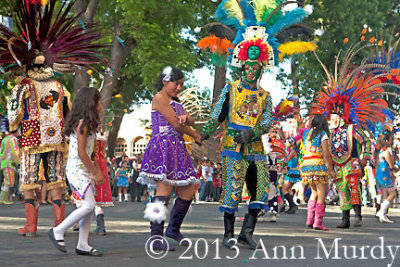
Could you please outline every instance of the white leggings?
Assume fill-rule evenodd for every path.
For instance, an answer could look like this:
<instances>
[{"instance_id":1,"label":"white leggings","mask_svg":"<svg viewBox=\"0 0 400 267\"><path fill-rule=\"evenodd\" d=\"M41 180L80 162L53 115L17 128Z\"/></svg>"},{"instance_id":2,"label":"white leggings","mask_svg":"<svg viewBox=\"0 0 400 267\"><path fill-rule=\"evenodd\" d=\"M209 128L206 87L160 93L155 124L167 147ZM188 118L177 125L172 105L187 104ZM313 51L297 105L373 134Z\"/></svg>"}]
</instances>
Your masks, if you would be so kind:
<instances>
[{"instance_id":1,"label":"white leggings","mask_svg":"<svg viewBox=\"0 0 400 267\"><path fill-rule=\"evenodd\" d=\"M79 239L77 247L78 249L86 251L90 251L91 247L88 244L88 238L90 229L91 221L96 202L95 203L95 198L92 187L90 185L83 199L80 207L75 210L60 224L56 227L54 229L55 238L58 240L64 240L64 232L69 228L79 221Z\"/></svg>"}]
</instances>

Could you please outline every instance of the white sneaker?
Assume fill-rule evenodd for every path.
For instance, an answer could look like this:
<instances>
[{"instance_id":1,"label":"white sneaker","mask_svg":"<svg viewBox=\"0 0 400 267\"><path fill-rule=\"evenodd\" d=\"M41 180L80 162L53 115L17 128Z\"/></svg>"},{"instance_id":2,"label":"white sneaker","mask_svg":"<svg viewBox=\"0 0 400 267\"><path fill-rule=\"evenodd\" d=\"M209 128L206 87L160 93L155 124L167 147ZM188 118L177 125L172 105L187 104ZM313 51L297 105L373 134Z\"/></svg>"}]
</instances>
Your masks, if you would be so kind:
<instances>
[{"instance_id":1,"label":"white sneaker","mask_svg":"<svg viewBox=\"0 0 400 267\"><path fill-rule=\"evenodd\" d=\"M277 215L273 213L271 213L270 218L270 222L272 223L276 223L277 221Z\"/></svg>"}]
</instances>

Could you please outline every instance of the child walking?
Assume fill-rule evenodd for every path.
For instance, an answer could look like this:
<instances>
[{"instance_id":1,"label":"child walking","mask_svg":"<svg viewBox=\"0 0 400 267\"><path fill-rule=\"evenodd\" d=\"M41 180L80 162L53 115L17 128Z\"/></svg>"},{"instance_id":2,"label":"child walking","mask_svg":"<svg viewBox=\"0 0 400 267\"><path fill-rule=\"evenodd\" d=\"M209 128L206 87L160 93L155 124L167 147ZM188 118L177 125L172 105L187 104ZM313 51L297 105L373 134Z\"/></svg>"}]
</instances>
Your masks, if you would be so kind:
<instances>
[{"instance_id":1,"label":"child walking","mask_svg":"<svg viewBox=\"0 0 400 267\"><path fill-rule=\"evenodd\" d=\"M191 204L195 190L194 185L198 183L198 180L183 138L183 133L193 137L197 143L201 144L201 137L196 131L192 130L190 126L194 125L194 120L185 111L177 96L182 87L184 80L184 76L181 70L171 67L166 67L160 75L156 87L158 92L154 97L152 103L152 125L153 135L148 144L145 151L141 168L137 182L144 184L157 184L156 196L152 198L152 202L147 205L145 212L145 218L150 219L150 225L152 240L152 249L157 250L174 250L174 247L165 242L160 236L164 236L164 222L167 216L167 208L173 186L179 187L179 196L176 200L170 214L169 224L166 230L165 235L177 241L182 245L189 245L180 231L181 225L186 214Z\"/></svg>"},{"instance_id":2,"label":"child walking","mask_svg":"<svg viewBox=\"0 0 400 267\"><path fill-rule=\"evenodd\" d=\"M327 191L327 186L329 182L329 178L335 179L336 175L334 169L328 146L328 136L329 132L327 120L322 114L316 114L311 123L311 129L304 130L303 139L304 142L303 151L304 156L301 171L303 183L310 184L312 192L307 207L307 217L306 226L319 230L329 230L323 224L323 218L325 214L325 199Z\"/></svg>"},{"instance_id":3,"label":"child walking","mask_svg":"<svg viewBox=\"0 0 400 267\"><path fill-rule=\"evenodd\" d=\"M290 147L290 152L287 161L287 172L285 176L285 182L283 186L282 191L284 198L289 202L289 209L285 212L289 214L294 214L298 208L294 201L293 202L292 188L294 184L301 180L300 173L298 169L298 165L300 153L299 149L294 138L290 137L288 140Z\"/></svg>"},{"instance_id":4,"label":"child walking","mask_svg":"<svg viewBox=\"0 0 400 267\"><path fill-rule=\"evenodd\" d=\"M391 147L393 140L392 134L390 132L386 132L378 141L376 148L376 162L378 166L375 174L376 182L377 189L382 192L382 201L380 209L376 214L380 222L389 223L395 223L391 220L387 217L389 207L396 196L396 190L393 173L394 163L393 156L391 152Z\"/></svg>"},{"instance_id":5,"label":"child walking","mask_svg":"<svg viewBox=\"0 0 400 267\"><path fill-rule=\"evenodd\" d=\"M117 172L116 176L118 180L117 181L118 192L119 202L122 202L122 190L124 193L124 201L127 202L128 200L128 195L127 191L129 186L130 180L128 177L127 166L127 162L123 162L121 167Z\"/></svg>"},{"instance_id":6,"label":"child walking","mask_svg":"<svg viewBox=\"0 0 400 267\"><path fill-rule=\"evenodd\" d=\"M66 169L67 169L67 178L71 187L74 192L82 201L82 205L71 213L62 223L52 229L48 233L49 237L57 249L65 253L67 252L64 241L64 235L65 231L79 221L79 239L75 251L77 255L102 256L102 253L88 244L88 238L92 216L96 206L94 187L95 183L101 185L104 181L103 174L97 165L94 160L94 147L97 129L100 123L99 115L102 108L100 100L100 94L96 88L83 88L78 91L74 99L71 112L68 116L65 128L65 133L70 139L68 158Z\"/></svg>"}]
</instances>

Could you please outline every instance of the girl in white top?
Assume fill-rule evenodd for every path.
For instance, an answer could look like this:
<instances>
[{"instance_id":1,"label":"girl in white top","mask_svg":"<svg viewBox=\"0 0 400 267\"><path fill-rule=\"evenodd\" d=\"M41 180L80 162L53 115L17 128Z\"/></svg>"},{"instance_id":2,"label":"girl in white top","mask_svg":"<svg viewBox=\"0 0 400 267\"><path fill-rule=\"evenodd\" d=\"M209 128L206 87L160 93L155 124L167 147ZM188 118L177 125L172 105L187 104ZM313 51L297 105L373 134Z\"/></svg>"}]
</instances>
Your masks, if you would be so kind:
<instances>
[{"instance_id":1,"label":"girl in white top","mask_svg":"<svg viewBox=\"0 0 400 267\"><path fill-rule=\"evenodd\" d=\"M102 108L100 95L97 89L93 88L84 88L79 90L75 96L71 111L68 116L65 128L66 135L70 137L70 141L67 168L67 178L72 189L82 200L82 206L75 210L60 224L56 227L50 230L48 234L56 248L63 252L67 252L64 241L64 234L67 229L79 221L79 240L75 252L79 255L101 256L102 253L88 245L88 239L92 214L95 208L95 204L94 183L103 184L103 176L99 168L94 161L94 148L96 131L100 123L99 115Z\"/></svg>"}]
</instances>

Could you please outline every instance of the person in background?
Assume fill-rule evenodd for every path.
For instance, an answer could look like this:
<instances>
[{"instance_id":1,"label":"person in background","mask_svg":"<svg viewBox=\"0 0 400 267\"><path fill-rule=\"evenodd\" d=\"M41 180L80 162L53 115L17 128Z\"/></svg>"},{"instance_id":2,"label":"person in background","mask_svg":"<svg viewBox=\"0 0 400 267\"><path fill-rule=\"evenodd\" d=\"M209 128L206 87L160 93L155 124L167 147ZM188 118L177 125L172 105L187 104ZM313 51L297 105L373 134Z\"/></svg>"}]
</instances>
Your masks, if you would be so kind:
<instances>
[{"instance_id":1,"label":"person in background","mask_svg":"<svg viewBox=\"0 0 400 267\"><path fill-rule=\"evenodd\" d=\"M323 218L325 215L325 201L329 179L336 179L336 175L330 154L328 141L329 137L329 132L327 120L322 114L315 114L311 123L311 129L305 130L303 136L303 156L304 154L301 173L303 183L311 186L312 193L308 202L307 211L307 217L306 226L319 230L329 230L323 224Z\"/></svg>"},{"instance_id":2,"label":"person in background","mask_svg":"<svg viewBox=\"0 0 400 267\"><path fill-rule=\"evenodd\" d=\"M0 154L1 168L3 175L3 184L1 188L0 197L0 204L14 204L10 199L9 193L10 187L14 187L15 180L17 167L20 163L19 154L19 150L18 131L12 131L1 141Z\"/></svg>"},{"instance_id":3,"label":"person in background","mask_svg":"<svg viewBox=\"0 0 400 267\"><path fill-rule=\"evenodd\" d=\"M377 188L381 191L383 196L381 205L380 209L376 214L380 222L389 223L395 223L391 220L387 217L387 214L389 207L396 196L396 190L393 172L394 168L394 162L392 153L391 148L393 140L392 132L386 132L378 141L375 152L375 156L376 160L377 168L375 175Z\"/></svg>"},{"instance_id":4,"label":"person in background","mask_svg":"<svg viewBox=\"0 0 400 267\"><path fill-rule=\"evenodd\" d=\"M289 204L289 209L285 212L289 214L294 214L298 208L294 201L293 202L292 188L294 184L301 180L300 173L298 169L298 159L300 155L300 152L295 140L293 137L288 138L290 147L290 151L289 155L287 159L288 164L287 167L287 172L285 178L285 182L282 189L283 196L287 200Z\"/></svg>"},{"instance_id":5,"label":"person in background","mask_svg":"<svg viewBox=\"0 0 400 267\"><path fill-rule=\"evenodd\" d=\"M218 202L220 199L222 188L222 163L217 163L217 165L213 173L213 182L214 192L213 197L215 199L213 200Z\"/></svg>"},{"instance_id":6,"label":"person in background","mask_svg":"<svg viewBox=\"0 0 400 267\"><path fill-rule=\"evenodd\" d=\"M137 162L133 164L133 170L131 178L131 184L130 188L131 202L135 202L135 198L137 202L141 202L142 186L141 184L137 182L137 180L141 166L141 160L138 160Z\"/></svg>"},{"instance_id":7,"label":"person in background","mask_svg":"<svg viewBox=\"0 0 400 267\"><path fill-rule=\"evenodd\" d=\"M210 202L212 201L213 191L213 179L212 175L213 173L213 169L211 166L211 161L209 160L206 161L206 166L203 168L204 172L203 174L206 180L205 191L204 195L205 201Z\"/></svg>"},{"instance_id":8,"label":"person in background","mask_svg":"<svg viewBox=\"0 0 400 267\"><path fill-rule=\"evenodd\" d=\"M122 202L122 191L124 192L124 196L125 200L123 201L127 202L128 200L128 195L127 191L128 191L129 184L131 181L131 180L128 176L127 166L128 162L126 161L122 161L121 164L121 168L117 171L116 175L117 179L118 195L118 201L121 202Z\"/></svg>"},{"instance_id":9,"label":"person in background","mask_svg":"<svg viewBox=\"0 0 400 267\"><path fill-rule=\"evenodd\" d=\"M200 201L205 201L205 190L207 182L207 180L205 176L206 174L205 169L206 171L206 164L207 160L208 159L204 158L200 167L201 171L200 182L200 187L199 191Z\"/></svg>"},{"instance_id":10,"label":"person in background","mask_svg":"<svg viewBox=\"0 0 400 267\"><path fill-rule=\"evenodd\" d=\"M199 183L195 185L194 186L195 190L194 199L195 200L195 204L199 204L200 196L199 192L200 188L200 183L202 172L202 166L197 159L196 161L195 159L194 165L196 176L199 181Z\"/></svg>"}]
</instances>

